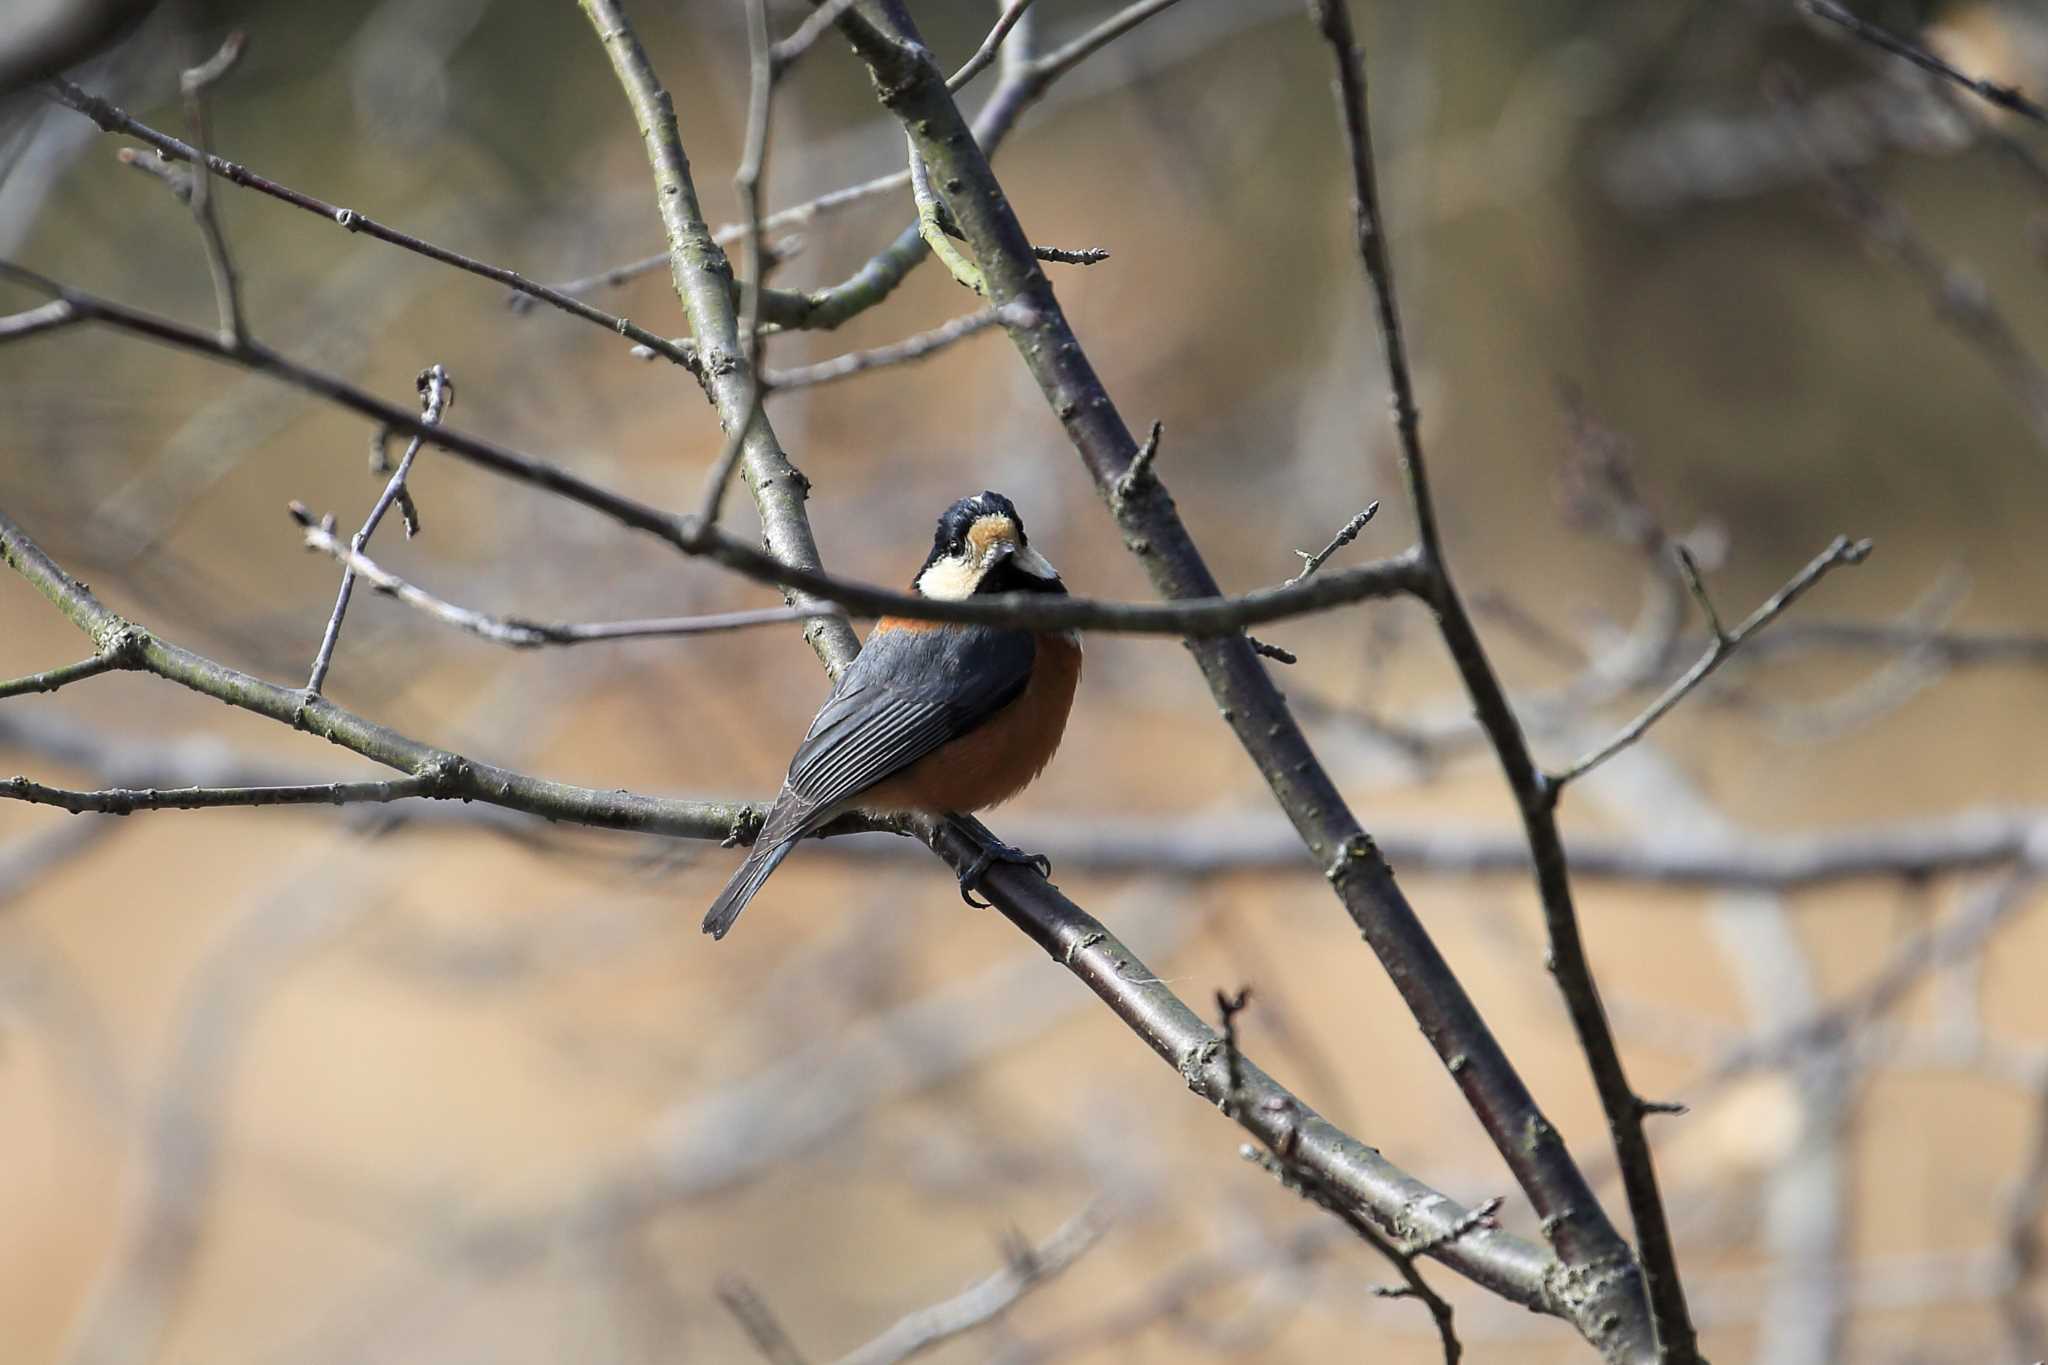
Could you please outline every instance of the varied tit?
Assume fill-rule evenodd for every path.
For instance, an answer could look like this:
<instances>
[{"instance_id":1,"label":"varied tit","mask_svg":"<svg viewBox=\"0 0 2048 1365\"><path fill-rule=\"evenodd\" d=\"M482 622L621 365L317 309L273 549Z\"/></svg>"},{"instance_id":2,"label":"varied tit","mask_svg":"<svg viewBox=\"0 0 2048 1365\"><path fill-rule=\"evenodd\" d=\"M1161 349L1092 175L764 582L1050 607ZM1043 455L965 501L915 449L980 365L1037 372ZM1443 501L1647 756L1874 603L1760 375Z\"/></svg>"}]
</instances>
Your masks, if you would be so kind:
<instances>
[{"instance_id":1,"label":"varied tit","mask_svg":"<svg viewBox=\"0 0 2048 1365\"><path fill-rule=\"evenodd\" d=\"M703 923L704 931L720 939L796 842L847 811L960 815L988 808L1015 796L1045 768L1060 743L1081 671L1082 653L1077 635L883 617L843 674L802 741L750 854L714 902ZM918 595L943 601L1007 592L1066 593L1055 568L1031 546L1014 504L994 491L956 501L939 519L932 547L912 585ZM1046 868L1045 860L998 844L961 875L962 893L968 895L994 860L1024 862Z\"/></svg>"}]
</instances>

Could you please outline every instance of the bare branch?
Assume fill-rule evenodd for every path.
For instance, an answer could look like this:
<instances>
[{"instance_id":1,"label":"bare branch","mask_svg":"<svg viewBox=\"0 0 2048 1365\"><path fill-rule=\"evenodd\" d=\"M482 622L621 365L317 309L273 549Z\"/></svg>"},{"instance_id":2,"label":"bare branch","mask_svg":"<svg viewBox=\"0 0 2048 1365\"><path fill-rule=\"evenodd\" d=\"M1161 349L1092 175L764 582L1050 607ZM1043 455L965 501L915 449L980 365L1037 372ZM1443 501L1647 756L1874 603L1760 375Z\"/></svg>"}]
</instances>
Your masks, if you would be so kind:
<instances>
[{"instance_id":1,"label":"bare branch","mask_svg":"<svg viewBox=\"0 0 2048 1365\"><path fill-rule=\"evenodd\" d=\"M905 1316L880 1335L841 1358L836 1365L895 1365L998 1320L1026 1295L1065 1271L1098 1242L1111 1222L1106 1209L1100 1202L1088 1205L1036 1245L1025 1244L1013 1247L1004 1267L950 1298Z\"/></svg>"},{"instance_id":2,"label":"bare branch","mask_svg":"<svg viewBox=\"0 0 2048 1365\"><path fill-rule=\"evenodd\" d=\"M1024 306L1013 303L1004 307L986 309L959 317L944 324L895 343L863 351L851 352L809 365L764 372L763 384L770 389L790 389L835 381L878 368L915 361L996 325L1009 326L1029 313Z\"/></svg>"},{"instance_id":3,"label":"bare branch","mask_svg":"<svg viewBox=\"0 0 2048 1365\"><path fill-rule=\"evenodd\" d=\"M408 539L419 530L419 518L406 485L413 463L422 447L424 433L416 432L362 525L350 543L349 550L359 555L394 502L402 504L405 529ZM356 570L346 560L334 608L325 627L307 683L307 692L318 694L322 687L333 660L343 619L351 600ZM419 374L416 382L422 398L421 424L425 429L438 426L453 400L453 384L444 368L437 363Z\"/></svg>"},{"instance_id":4,"label":"bare branch","mask_svg":"<svg viewBox=\"0 0 2048 1365\"><path fill-rule=\"evenodd\" d=\"M1173 6L1179 0L1138 0L1074 39L1033 62L1032 67L1035 78L1048 84L1148 19Z\"/></svg>"},{"instance_id":5,"label":"bare branch","mask_svg":"<svg viewBox=\"0 0 2048 1365\"><path fill-rule=\"evenodd\" d=\"M722 249L710 240L679 134L672 101L656 75L618 0L582 0L582 8L605 50L637 124L655 184L656 205L668 240L674 289L688 318L703 361L703 381L725 431L739 434L737 458L755 498L770 562L814 573L821 572L821 559L803 507L809 483L788 460L765 413L758 412L758 381L750 358L743 350L731 292L732 269ZM859 646L846 622L821 617L808 623L803 634L834 677L852 659ZM785 585L785 598L794 606L813 600ZM700 518L694 533L700 537L717 529Z\"/></svg>"},{"instance_id":6,"label":"bare branch","mask_svg":"<svg viewBox=\"0 0 2048 1365\"><path fill-rule=\"evenodd\" d=\"M802 47L786 52L770 48L765 0L744 0L750 74L747 122L741 158L733 179L742 212L740 314L737 324L744 357L739 417L720 412L727 438L710 472L698 515L704 525L716 526L727 489L759 414L763 397L761 312L767 262L764 244L762 185L770 134L770 123L776 82L781 71L801 53ZM821 25L803 42L803 47L825 30ZM671 233L672 251L677 238Z\"/></svg>"},{"instance_id":7,"label":"bare branch","mask_svg":"<svg viewBox=\"0 0 2048 1365\"><path fill-rule=\"evenodd\" d=\"M443 600L388 571L350 545L340 541L299 503L290 508L294 520L303 528L306 545L331 555L379 590L449 625L494 642L521 648L708 634L809 620L822 615L846 615L837 605L787 606L691 616L588 623L545 623L517 617L495 617Z\"/></svg>"},{"instance_id":8,"label":"bare branch","mask_svg":"<svg viewBox=\"0 0 2048 1365\"><path fill-rule=\"evenodd\" d=\"M1689 556L1681 552L1681 563L1686 567L1689 581L1709 618L1714 635L1707 651L1654 701L1610 741L1573 762L1569 767L1549 779L1553 792L1613 757L1639 740L1646 731L1694 690L1749 638L1766 627L1831 570L1842 565L1861 564L1871 550L1871 541L1838 536L1836 540L1731 632L1724 632Z\"/></svg>"},{"instance_id":9,"label":"bare branch","mask_svg":"<svg viewBox=\"0 0 2048 1365\"><path fill-rule=\"evenodd\" d=\"M1378 511L1380 504L1376 499L1351 519L1321 551L1313 554L1296 550L1295 554L1304 561L1302 571L1287 581L1289 585L1305 580L1323 566L1333 555L1353 542Z\"/></svg>"},{"instance_id":10,"label":"bare branch","mask_svg":"<svg viewBox=\"0 0 2048 1365\"><path fill-rule=\"evenodd\" d=\"M1565 1314L1611 1359L1631 1359L1651 1338L1639 1269L1574 1162L1442 956L1305 738L1264 665L1242 634L1199 643L1192 650L1218 705L1399 990L1538 1212L1571 1282ZM990 286L991 303L1025 299L1041 318L1037 326L1009 330L1020 354L1083 460L1127 540L1163 597L1199 597L1215 593L1215 579L1156 479L1121 494L1137 445L1067 320L1000 185L917 39L915 26L899 0L874 0L872 7L903 41L876 41L865 24L841 24L939 184L962 186L952 200L958 224ZM1324 573L1288 591L1311 587L1332 576Z\"/></svg>"},{"instance_id":11,"label":"bare branch","mask_svg":"<svg viewBox=\"0 0 2048 1365\"><path fill-rule=\"evenodd\" d=\"M1450 574L1433 503L1374 164L1364 63L1356 44L1345 0L1309 0L1309 10L1334 57L1338 101L1352 173L1356 246L1374 303L1385 353L1403 469L1417 523L1419 546L1439 631L1516 798L1532 854L1550 945L1549 961L1602 1101L1637 1235L1639 1261L1650 1307L1650 1322L1623 1324L1620 1335L1632 1338L1624 1353L1639 1356L1650 1344L1665 1365L1690 1365L1698 1359L1697 1343L1638 1097L1630 1085L1586 955L1573 902L1564 846L1555 819L1555 792L1545 780ZM1619 1238L1600 1218L1594 1235L1607 1255Z\"/></svg>"},{"instance_id":12,"label":"bare branch","mask_svg":"<svg viewBox=\"0 0 2048 1365\"><path fill-rule=\"evenodd\" d=\"M122 133L143 140L169 159L203 165L210 173L329 220L348 232L361 234L517 290L582 319L622 335L687 368L695 368L694 351L548 287L529 280L513 271L492 265L397 230L367 216L273 181L237 163L207 153L138 121L122 109L60 77L48 87L54 99L91 119L105 131Z\"/></svg>"},{"instance_id":13,"label":"bare branch","mask_svg":"<svg viewBox=\"0 0 2048 1365\"><path fill-rule=\"evenodd\" d=\"M337 806L370 803L386 803L434 794L437 775L430 775L383 781L347 782L262 787L72 790L51 787L20 776L0 780L0 797L40 805L59 807L74 814L90 812L124 816L140 811L213 809L227 807L261 807L311 804Z\"/></svg>"},{"instance_id":14,"label":"bare branch","mask_svg":"<svg viewBox=\"0 0 2048 1365\"><path fill-rule=\"evenodd\" d=\"M956 93L993 62L1005 38L1024 16L1033 0L1007 0L995 23L975 53L947 81L948 90ZM815 12L812 19L822 16L829 5Z\"/></svg>"},{"instance_id":15,"label":"bare branch","mask_svg":"<svg viewBox=\"0 0 2048 1365\"><path fill-rule=\"evenodd\" d=\"M26 694L50 692L74 682L93 677L108 671L130 666L119 659L102 654L85 660L10 680L0 681L0 699Z\"/></svg>"},{"instance_id":16,"label":"bare branch","mask_svg":"<svg viewBox=\"0 0 2048 1365\"><path fill-rule=\"evenodd\" d=\"M66 300L58 299L35 308L0 317L0 344L33 336L42 332L56 330L85 320Z\"/></svg>"},{"instance_id":17,"label":"bare branch","mask_svg":"<svg viewBox=\"0 0 2048 1365\"><path fill-rule=\"evenodd\" d=\"M196 152L189 203L200 230L216 296L221 339L230 347L239 347L246 333L236 273L213 198L209 148L207 96L210 87L226 76L239 61L245 46L244 33L232 31L211 59L182 73L180 83Z\"/></svg>"},{"instance_id":18,"label":"bare branch","mask_svg":"<svg viewBox=\"0 0 2048 1365\"><path fill-rule=\"evenodd\" d=\"M1800 7L1811 15L1839 25L1861 40L1905 60L1970 92L1989 103L2039 122L2048 123L2048 109L2028 97L2016 88L1966 74L1927 50L1857 16L1832 0L1799 0Z\"/></svg>"},{"instance_id":19,"label":"bare branch","mask_svg":"<svg viewBox=\"0 0 2048 1365\"><path fill-rule=\"evenodd\" d=\"M1005 64L1004 78L976 120L974 133L980 146L991 156L1025 110L1042 98L1057 80L1108 43L1177 1L1146 0L1131 6L1045 58L1013 60L1014 39L1000 50ZM926 248L914 225L842 283L804 296L792 307L790 296L772 295L774 321L786 326L829 329L881 301L923 256ZM770 214L762 224L769 231L808 224L819 217L908 186L911 172L906 167ZM600 287L615 287L668 266L671 257L665 251L553 286L553 292L578 297ZM1092 264L1109 256L1099 248L1067 253L1055 248L1037 248L1069 263ZM737 223L721 226L711 236L722 247L740 239L745 227ZM521 312L531 305L533 291L512 296Z\"/></svg>"}]
</instances>

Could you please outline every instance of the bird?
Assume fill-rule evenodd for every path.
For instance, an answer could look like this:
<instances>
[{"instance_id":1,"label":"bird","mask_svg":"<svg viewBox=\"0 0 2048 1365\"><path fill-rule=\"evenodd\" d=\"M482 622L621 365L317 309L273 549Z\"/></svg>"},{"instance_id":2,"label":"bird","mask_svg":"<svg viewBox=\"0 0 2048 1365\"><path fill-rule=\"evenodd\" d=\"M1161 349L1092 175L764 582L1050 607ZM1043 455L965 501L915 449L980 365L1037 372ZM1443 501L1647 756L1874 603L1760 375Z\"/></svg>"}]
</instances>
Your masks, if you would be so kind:
<instances>
[{"instance_id":1,"label":"bird","mask_svg":"<svg viewBox=\"0 0 2048 1365\"><path fill-rule=\"evenodd\" d=\"M1081 674L1082 650L1077 634L882 616L805 733L748 856L711 905L702 929L719 940L798 841L851 810L882 816L912 813L957 817L997 805L1021 792L1051 762L1063 736ZM1031 544L1015 504L997 492L987 491L955 501L939 518L930 550L910 585L917 596L949 602L997 592L1067 595L1060 574ZM1031 864L1048 874L1048 860L995 841L960 876L961 892L970 903L983 875L996 861Z\"/></svg>"}]
</instances>

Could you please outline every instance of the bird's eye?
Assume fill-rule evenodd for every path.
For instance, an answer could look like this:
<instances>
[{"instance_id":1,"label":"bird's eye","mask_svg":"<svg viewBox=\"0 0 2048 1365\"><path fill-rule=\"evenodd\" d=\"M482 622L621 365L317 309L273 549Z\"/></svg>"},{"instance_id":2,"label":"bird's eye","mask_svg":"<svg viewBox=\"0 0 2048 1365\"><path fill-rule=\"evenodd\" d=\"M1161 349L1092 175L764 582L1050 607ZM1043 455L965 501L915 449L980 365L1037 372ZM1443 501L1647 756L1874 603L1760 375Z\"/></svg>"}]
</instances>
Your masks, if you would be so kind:
<instances>
[{"instance_id":1,"label":"bird's eye","mask_svg":"<svg viewBox=\"0 0 2048 1365\"><path fill-rule=\"evenodd\" d=\"M948 554L956 556L962 554L965 548L963 540L957 537L951 540L947 548Z\"/></svg>"}]
</instances>

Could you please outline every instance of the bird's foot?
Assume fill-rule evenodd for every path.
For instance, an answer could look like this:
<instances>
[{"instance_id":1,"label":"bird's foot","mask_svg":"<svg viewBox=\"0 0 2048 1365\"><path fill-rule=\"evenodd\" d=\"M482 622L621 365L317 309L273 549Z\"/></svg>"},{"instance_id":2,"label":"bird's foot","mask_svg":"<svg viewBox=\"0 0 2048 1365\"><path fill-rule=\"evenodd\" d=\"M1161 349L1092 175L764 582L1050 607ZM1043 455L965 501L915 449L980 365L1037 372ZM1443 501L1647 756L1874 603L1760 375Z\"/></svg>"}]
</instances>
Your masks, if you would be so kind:
<instances>
[{"instance_id":1,"label":"bird's foot","mask_svg":"<svg viewBox=\"0 0 2048 1365\"><path fill-rule=\"evenodd\" d=\"M989 908L987 901L977 900L974 894L991 868L1000 862L1033 867L1044 877L1050 877L1051 863L1045 855L1028 853L1016 847L992 839L979 853L975 859L959 876L959 886L964 901L970 906L977 908Z\"/></svg>"}]
</instances>

